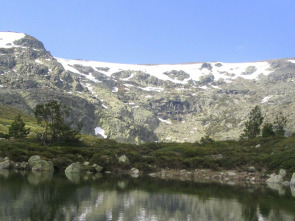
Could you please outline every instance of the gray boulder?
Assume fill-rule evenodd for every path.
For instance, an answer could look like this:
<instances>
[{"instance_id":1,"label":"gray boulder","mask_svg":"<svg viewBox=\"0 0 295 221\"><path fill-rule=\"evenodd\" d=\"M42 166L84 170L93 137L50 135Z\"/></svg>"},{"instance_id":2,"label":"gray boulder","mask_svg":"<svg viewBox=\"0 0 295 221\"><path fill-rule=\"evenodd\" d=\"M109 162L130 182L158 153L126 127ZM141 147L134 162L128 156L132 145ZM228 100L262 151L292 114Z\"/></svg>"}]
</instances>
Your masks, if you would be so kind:
<instances>
[{"instance_id":1,"label":"gray boulder","mask_svg":"<svg viewBox=\"0 0 295 221\"><path fill-rule=\"evenodd\" d=\"M28 161L29 166L32 167L33 163L42 159L41 158L39 155L33 155L35 156L31 156Z\"/></svg>"},{"instance_id":2,"label":"gray boulder","mask_svg":"<svg viewBox=\"0 0 295 221\"><path fill-rule=\"evenodd\" d=\"M139 170L135 168L132 168L131 171L132 174L139 174Z\"/></svg>"},{"instance_id":3,"label":"gray boulder","mask_svg":"<svg viewBox=\"0 0 295 221\"><path fill-rule=\"evenodd\" d=\"M0 162L0 170L3 169L10 169L12 165L10 161L9 160L5 160L2 162Z\"/></svg>"},{"instance_id":4,"label":"gray boulder","mask_svg":"<svg viewBox=\"0 0 295 221\"><path fill-rule=\"evenodd\" d=\"M103 169L103 167L99 165L95 164L93 164L93 168L94 168L96 172L101 172Z\"/></svg>"},{"instance_id":5,"label":"gray boulder","mask_svg":"<svg viewBox=\"0 0 295 221\"><path fill-rule=\"evenodd\" d=\"M273 173L273 174L270 175L270 179L269 177L266 181L268 183L280 184L284 182L283 176L279 175L277 175Z\"/></svg>"},{"instance_id":6,"label":"gray boulder","mask_svg":"<svg viewBox=\"0 0 295 221\"><path fill-rule=\"evenodd\" d=\"M284 178L286 175L286 170L282 169L280 169L279 174L280 175Z\"/></svg>"},{"instance_id":7,"label":"gray boulder","mask_svg":"<svg viewBox=\"0 0 295 221\"><path fill-rule=\"evenodd\" d=\"M290 185L293 186L295 186L295 174L294 172L290 181Z\"/></svg>"},{"instance_id":8,"label":"gray boulder","mask_svg":"<svg viewBox=\"0 0 295 221\"><path fill-rule=\"evenodd\" d=\"M32 170L33 171L54 171L53 163L50 161L48 161L41 159L41 157L37 155L33 155L35 156L31 156L28 161L29 166ZM24 164L23 165L24 167Z\"/></svg>"},{"instance_id":9,"label":"gray boulder","mask_svg":"<svg viewBox=\"0 0 295 221\"><path fill-rule=\"evenodd\" d=\"M129 160L127 156L125 155L123 155L118 158L119 162L120 163L125 164L129 164Z\"/></svg>"},{"instance_id":10,"label":"gray boulder","mask_svg":"<svg viewBox=\"0 0 295 221\"><path fill-rule=\"evenodd\" d=\"M22 162L20 165L20 169L24 170L28 169L28 163L26 162Z\"/></svg>"},{"instance_id":11,"label":"gray boulder","mask_svg":"<svg viewBox=\"0 0 295 221\"><path fill-rule=\"evenodd\" d=\"M65 170L65 174L74 173L81 173L81 164L78 162L74 163L73 163L66 168Z\"/></svg>"},{"instance_id":12,"label":"gray boulder","mask_svg":"<svg viewBox=\"0 0 295 221\"><path fill-rule=\"evenodd\" d=\"M36 161L34 161L31 165L32 171L54 171L53 163L51 161L41 160L43 159Z\"/></svg>"},{"instance_id":13,"label":"gray boulder","mask_svg":"<svg viewBox=\"0 0 295 221\"><path fill-rule=\"evenodd\" d=\"M256 172L256 168L254 166L250 166L249 168L248 166L248 171L251 172Z\"/></svg>"}]
</instances>

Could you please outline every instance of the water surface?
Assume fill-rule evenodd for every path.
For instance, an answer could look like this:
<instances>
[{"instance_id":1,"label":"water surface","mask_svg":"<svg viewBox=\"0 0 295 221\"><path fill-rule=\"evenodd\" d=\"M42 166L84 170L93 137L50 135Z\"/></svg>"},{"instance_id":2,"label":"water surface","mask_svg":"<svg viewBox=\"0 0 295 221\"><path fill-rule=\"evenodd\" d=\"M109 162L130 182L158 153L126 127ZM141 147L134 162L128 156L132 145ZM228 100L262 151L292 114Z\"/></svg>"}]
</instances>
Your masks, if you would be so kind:
<instances>
[{"instance_id":1,"label":"water surface","mask_svg":"<svg viewBox=\"0 0 295 221\"><path fill-rule=\"evenodd\" d=\"M216 221L246 220L257 221L267 220L280 221L295 221L295 190L292 194L291 189L278 186L269 187L265 186L253 186L247 187L216 184L204 184L189 182L159 180L147 177L140 178L105 176L83 176L79 178L68 179L63 174L55 175L48 173L43 174L35 173L14 173L4 170L0 172L0 220L7 221L14 220L37 220L76 221L80 220L99 221L109 220L130 221L164 221L168 220L205 221L209 220Z\"/></svg>"}]
</instances>

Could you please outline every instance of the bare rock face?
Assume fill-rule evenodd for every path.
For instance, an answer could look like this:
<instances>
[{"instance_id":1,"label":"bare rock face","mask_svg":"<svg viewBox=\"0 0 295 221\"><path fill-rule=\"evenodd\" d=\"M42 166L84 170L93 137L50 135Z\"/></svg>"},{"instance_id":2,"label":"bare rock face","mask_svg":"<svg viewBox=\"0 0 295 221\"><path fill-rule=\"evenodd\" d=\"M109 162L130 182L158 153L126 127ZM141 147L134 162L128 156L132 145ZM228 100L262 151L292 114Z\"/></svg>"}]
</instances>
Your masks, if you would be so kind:
<instances>
[{"instance_id":1,"label":"bare rock face","mask_svg":"<svg viewBox=\"0 0 295 221\"><path fill-rule=\"evenodd\" d=\"M241 64L230 64L219 62L212 62L169 65L133 65L93 62L55 58L44 47L43 43L30 36L16 33L19 39L0 49L0 103L31 113L36 104L48 102L54 99L59 100L71 109L71 114L68 120L77 123L82 121L84 133L99 136L102 134L95 134L95 128L100 127L108 138L121 142L133 143L156 142L194 142L207 135L216 140L233 139L239 138L250 110L256 105L260 105L269 122L273 121L273 117L281 110L288 120L286 135L290 135L295 129L295 119L291 115L295 107L294 99L295 95L295 59L279 59L260 62L252 62Z\"/></svg>"}]
</instances>

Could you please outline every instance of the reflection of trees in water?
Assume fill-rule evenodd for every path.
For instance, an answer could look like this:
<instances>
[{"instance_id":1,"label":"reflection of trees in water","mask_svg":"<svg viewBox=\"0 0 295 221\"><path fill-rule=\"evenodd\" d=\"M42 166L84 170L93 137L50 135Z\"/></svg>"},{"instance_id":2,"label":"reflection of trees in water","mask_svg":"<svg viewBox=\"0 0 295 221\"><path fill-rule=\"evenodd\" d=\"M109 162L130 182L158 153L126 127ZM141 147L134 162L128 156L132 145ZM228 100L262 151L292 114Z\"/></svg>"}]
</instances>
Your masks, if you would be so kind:
<instances>
[{"instance_id":1,"label":"reflection of trees in water","mask_svg":"<svg viewBox=\"0 0 295 221\"><path fill-rule=\"evenodd\" d=\"M280 195L276 192L265 188L248 188L224 186L215 184L203 184L168 181L150 179L102 178L92 182L83 182L76 184L66 180L64 176L43 177L39 174L29 177L25 175L15 174L9 174L6 178L0 174L0 217L6 214L6 217L20 218L24 220L84 220L118 220L147 220L152 217L159 218L158 220L168 220L172 217L176 220L257 220L259 216L268 217L269 220L294 220L286 215L286 212L294 217L295 200L287 190L286 195ZM32 181L33 176L36 180Z\"/></svg>"}]
</instances>

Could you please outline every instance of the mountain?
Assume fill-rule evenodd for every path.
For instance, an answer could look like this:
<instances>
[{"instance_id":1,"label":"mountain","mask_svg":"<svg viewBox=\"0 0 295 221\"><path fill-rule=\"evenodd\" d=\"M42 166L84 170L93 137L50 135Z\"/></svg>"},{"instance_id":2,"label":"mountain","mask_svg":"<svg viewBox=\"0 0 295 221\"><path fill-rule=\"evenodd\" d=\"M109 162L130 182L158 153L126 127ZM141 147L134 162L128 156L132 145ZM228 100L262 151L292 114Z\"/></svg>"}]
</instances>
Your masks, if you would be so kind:
<instances>
[{"instance_id":1,"label":"mountain","mask_svg":"<svg viewBox=\"0 0 295 221\"><path fill-rule=\"evenodd\" d=\"M111 138L121 142L138 143L160 141L194 142L206 135L218 140L239 138L251 109L256 105L260 105L267 121L273 121L275 115L281 111L288 118L287 135L295 131L295 119L294 115L295 105L295 58L281 59L275 59L266 61L241 63L206 62L179 64L145 65L120 64L80 60L71 60L53 57L50 52L46 50L42 42L26 34L10 32L0 32L0 102L31 114L33 108L39 103L47 102L53 99L57 99L71 108L71 118L77 122L82 120L84 133Z\"/></svg>"}]
</instances>

